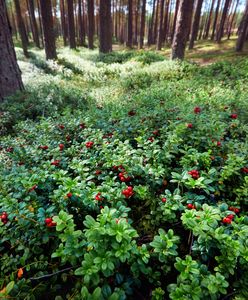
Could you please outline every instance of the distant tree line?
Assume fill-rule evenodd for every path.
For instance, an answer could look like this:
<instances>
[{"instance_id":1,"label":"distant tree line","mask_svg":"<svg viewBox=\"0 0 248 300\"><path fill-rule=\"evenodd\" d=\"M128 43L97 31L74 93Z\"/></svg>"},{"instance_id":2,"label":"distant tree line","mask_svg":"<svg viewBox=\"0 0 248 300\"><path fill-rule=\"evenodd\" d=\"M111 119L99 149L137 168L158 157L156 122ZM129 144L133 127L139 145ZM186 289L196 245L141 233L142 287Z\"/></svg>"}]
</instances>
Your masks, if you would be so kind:
<instances>
[{"instance_id":1,"label":"distant tree line","mask_svg":"<svg viewBox=\"0 0 248 300\"><path fill-rule=\"evenodd\" d=\"M8 43L6 39L11 38L10 34L21 41L24 55L28 56L28 48L31 41L36 47L45 49L47 59L57 59L56 46L60 41L64 46L68 46L72 49L82 46L92 49L99 46L100 53L111 53L113 43L123 44L130 48L156 47L159 51L165 46L172 46L172 59L183 59L187 43L192 50L197 40L210 39L220 43L223 38L229 39L233 35L237 35L236 51L242 51L245 43L248 39L248 0L111 0L6 0L0 0L0 60L5 51L9 51L9 55L15 55L7 47ZM1 66L0 71L0 81L2 75L3 69ZM13 67L16 75L20 72Z\"/></svg>"}]
</instances>

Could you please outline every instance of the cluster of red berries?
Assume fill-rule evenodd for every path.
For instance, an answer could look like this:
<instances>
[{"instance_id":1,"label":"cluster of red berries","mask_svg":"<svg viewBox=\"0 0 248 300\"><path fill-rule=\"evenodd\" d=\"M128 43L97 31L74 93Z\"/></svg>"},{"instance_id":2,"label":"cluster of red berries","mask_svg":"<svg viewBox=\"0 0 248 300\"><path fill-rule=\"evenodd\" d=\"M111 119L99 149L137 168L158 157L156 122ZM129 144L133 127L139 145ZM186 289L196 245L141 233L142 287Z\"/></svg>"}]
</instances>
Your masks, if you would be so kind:
<instances>
[{"instance_id":1,"label":"cluster of red berries","mask_svg":"<svg viewBox=\"0 0 248 300\"><path fill-rule=\"evenodd\" d=\"M59 166L60 162L60 160L53 160L55 161L51 162L51 165L58 166Z\"/></svg>"},{"instance_id":2,"label":"cluster of red berries","mask_svg":"<svg viewBox=\"0 0 248 300\"><path fill-rule=\"evenodd\" d=\"M244 173L248 173L248 167L245 167L241 168L241 171Z\"/></svg>"},{"instance_id":3,"label":"cluster of red berries","mask_svg":"<svg viewBox=\"0 0 248 300\"><path fill-rule=\"evenodd\" d=\"M100 201L104 200L103 199L103 197L101 197L101 193L99 191L95 197L95 200Z\"/></svg>"},{"instance_id":4,"label":"cluster of red berries","mask_svg":"<svg viewBox=\"0 0 248 300\"><path fill-rule=\"evenodd\" d=\"M235 114L231 114L230 117L230 118L235 119L237 119L238 115L234 113Z\"/></svg>"},{"instance_id":5,"label":"cluster of red berries","mask_svg":"<svg viewBox=\"0 0 248 300\"><path fill-rule=\"evenodd\" d=\"M192 123L188 123L187 126L187 128L193 128L193 124Z\"/></svg>"},{"instance_id":6,"label":"cluster of red berries","mask_svg":"<svg viewBox=\"0 0 248 300\"><path fill-rule=\"evenodd\" d=\"M60 143L62 144L59 144L59 150L62 151L63 151L64 147L65 147L64 144Z\"/></svg>"},{"instance_id":7,"label":"cluster of red berries","mask_svg":"<svg viewBox=\"0 0 248 300\"><path fill-rule=\"evenodd\" d=\"M110 138L114 137L113 136L113 133L108 133L103 135L103 139Z\"/></svg>"},{"instance_id":8,"label":"cluster of red berries","mask_svg":"<svg viewBox=\"0 0 248 300\"><path fill-rule=\"evenodd\" d=\"M232 207L232 206L227 209L231 211L232 211L236 214L240 212L240 209L235 207Z\"/></svg>"},{"instance_id":9,"label":"cluster of red berries","mask_svg":"<svg viewBox=\"0 0 248 300\"><path fill-rule=\"evenodd\" d=\"M43 150L47 150L48 148L48 146L46 145L42 145L38 147Z\"/></svg>"},{"instance_id":10,"label":"cluster of red berries","mask_svg":"<svg viewBox=\"0 0 248 300\"><path fill-rule=\"evenodd\" d=\"M119 166L114 165L113 168L116 172L117 171L125 172L125 167L124 169L123 165L117 165Z\"/></svg>"},{"instance_id":11,"label":"cluster of red berries","mask_svg":"<svg viewBox=\"0 0 248 300\"><path fill-rule=\"evenodd\" d=\"M67 197L70 198L74 195L70 192L68 194L67 192Z\"/></svg>"},{"instance_id":12,"label":"cluster of red berries","mask_svg":"<svg viewBox=\"0 0 248 300\"><path fill-rule=\"evenodd\" d=\"M197 106L197 107L194 108L194 113L197 114L201 112L201 108Z\"/></svg>"},{"instance_id":13,"label":"cluster of red berries","mask_svg":"<svg viewBox=\"0 0 248 300\"><path fill-rule=\"evenodd\" d=\"M154 142L154 136L153 138L152 136L147 139L147 140L151 142Z\"/></svg>"},{"instance_id":14,"label":"cluster of red berries","mask_svg":"<svg viewBox=\"0 0 248 300\"><path fill-rule=\"evenodd\" d=\"M198 170L192 170L187 173L192 176L193 179L197 179L201 176L200 175Z\"/></svg>"},{"instance_id":15,"label":"cluster of red berries","mask_svg":"<svg viewBox=\"0 0 248 300\"><path fill-rule=\"evenodd\" d=\"M162 198L162 202L165 203L166 203L167 199L166 198Z\"/></svg>"},{"instance_id":16,"label":"cluster of red berries","mask_svg":"<svg viewBox=\"0 0 248 300\"><path fill-rule=\"evenodd\" d=\"M79 126L81 129L85 129L86 127L85 123L80 123Z\"/></svg>"},{"instance_id":17,"label":"cluster of red berries","mask_svg":"<svg viewBox=\"0 0 248 300\"><path fill-rule=\"evenodd\" d=\"M119 179L123 182L128 182L132 179L131 178L130 176L125 177L126 173L124 172L122 172L118 174Z\"/></svg>"},{"instance_id":18,"label":"cluster of red berries","mask_svg":"<svg viewBox=\"0 0 248 300\"><path fill-rule=\"evenodd\" d=\"M65 126L61 124L59 124L58 126L62 131L65 127Z\"/></svg>"},{"instance_id":19,"label":"cluster of red berries","mask_svg":"<svg viewBox=\"0 0 248 300\"><path fill-rule=\"evenodd\" d=\"M45 221L46 226L49 227L53 227L57 225L58 224L51 219L53 218L46 218Z\"/></svg>"},{"instance_id":20,"label":"cluster of red berries","mask_svg":"<svg viewBox=\"0 0 248 300\"><path fill-rule=\"evenodd\" d=\"M0 217L1 220L3 224L6 224L8 221L8 214L5 212L3 212Z\"/></svg>"},{"instance_id":21,"label":"cluster of red berries","mask_svg":"<svg viewBox=\"0 0 248 300\"><path fill-rule=\"evenodd\" d=\"M95 175L99 175L103 172L100 170L96 170L95 173Z\"/></svg>"},{"instance_id":22,"label":"cluster of red berries","mask_svg":"<svg viewBox=\"0 0 248 300\"><path fill-rule=\"evenodd\" d=\"M133 116L136 115L136 112L133 110L129 111L128 114L129 116Z\"/></svg>"},{"instance_id":23,"label":"cluster of red berries","mask_svg":"<svg viewBox=\"0 0 248 300\"><path fill-rule=\"evenodd\" d=\"M92 148L94 144L94 142L90 141L88 142L85 143L85 144L87 148Z\"/></svg>"},{"instance_id":24,"label":"cluster of red berries","mask_svg":"<svg viewBox=\"0 0 248 300\"><path fill-rule=\"evenodd\" d=\"M133 187L129 186L128 185L127 189L123 190L122 193L126 198L129 198L134 194Z\"/></svg>"},{"instance_id":25,"label":"cluster of red berries","mask_svg":"<svg viewBox=\"0 0 248 300\"><path fill-rule=\"evenodd\" d=\"M222 222L225 224L231 224L233 220L234 216L235 215L230 214L228 215L222 219Z\"/></svg>"},{"instance_id":26,"label":"cluster of red berries","mask_svg":"<svg viewBox=\"0 0 248 300\"><path fill-rule=\"evenodd\" d=\"M29 190L29 192L30 192L34 191L37 187L37 185L32 186Z\"/></svg>"},{"instance_id":27,"label":"cluster of red berries","mask_svg":"<svg viewBox=\"0 0 248 300\"><path fill-rule=\"evenodd\" d=\"M187 208L190 209L196 209L195 205L194 205L190 203L188 205L187 203Z\"/></svg>"}]
</instances>

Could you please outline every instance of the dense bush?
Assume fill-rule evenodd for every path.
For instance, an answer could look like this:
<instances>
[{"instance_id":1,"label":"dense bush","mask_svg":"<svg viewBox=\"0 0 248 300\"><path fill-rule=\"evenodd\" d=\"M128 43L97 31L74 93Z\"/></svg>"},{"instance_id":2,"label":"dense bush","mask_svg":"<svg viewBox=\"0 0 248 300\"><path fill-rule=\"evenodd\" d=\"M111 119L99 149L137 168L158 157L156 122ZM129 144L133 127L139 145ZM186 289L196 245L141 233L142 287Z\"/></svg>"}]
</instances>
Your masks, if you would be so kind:
<instances>
[{"instance_id":1,"label":"dense bush","mask_svg":"<svg viewBox=\"0 0 248 300\"><path fill-rule=\"evenodd\" d=\"M220 79L214 82L206 70L187 64L163 62L146 66L140 65L135 74L149 74L147 79L140 75L139 80L133 82L123 75L127 71L126 67L108 64L107 82L91 81L91 88L95 86L95 94L77 85L86 79L85 74L72 73L66 80L59 70L55 78L50 75L41 75L39 82L31 87L29 82L28 92L7 101L4 105L4 119L10 114L26 121L15 122L15 135L1 136L0 149L0 216L1 256L0 297L20 299L173 299L248 299L247 241L248 237L247 199L248 195L247 106L247 89L240 80L234 82ZM105 63L88 61L96 73L107 69ZM34 114L26 114L24 106L29 103L34 105ZM50 93L51 106L47 104L46 96ZM76 53L70 58L66 56L66 61L74 61Z\"/></svg>"}]
</instances>

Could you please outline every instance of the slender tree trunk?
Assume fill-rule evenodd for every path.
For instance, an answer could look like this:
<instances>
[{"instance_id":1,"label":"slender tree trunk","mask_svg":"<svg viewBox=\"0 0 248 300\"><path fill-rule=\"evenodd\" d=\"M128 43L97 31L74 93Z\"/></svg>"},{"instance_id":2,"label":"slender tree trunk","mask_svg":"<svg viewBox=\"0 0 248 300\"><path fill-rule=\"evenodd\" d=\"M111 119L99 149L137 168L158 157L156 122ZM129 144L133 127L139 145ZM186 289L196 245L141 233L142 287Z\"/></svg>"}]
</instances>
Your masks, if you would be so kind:
<instances>
[{"instance_id":1,"label":"slender tree trunk","mask_svg":"<svg viewBox=\"0 0 248 300\"><path fill-rule=\"evenodd\" d=\"M67 42L68 30L67 32L68 29L66 21L65 12L64 0L60 0L60 7L61 23L63 39L64 46L68 45L67 44Z\"/></svg>"},{"instance_id":2,"label":"slender tree trunk","mask_svg":"<svg viewBox=\"0 0 248 300\"><path fill-rule=\"evenodd\" d=\"M156 7L156 0L153 0L153 7L151 19L149 27L148 38L148 45L151 45L152 44L153 36L153 26L155 13Z\"/></svg>"},{"instance_id":3,"label":"slender tree trunk","mask_svg":"<svg viewBox=\"0 0 248 300\"><path fill-rule=\"evenodd\" d=\"M57 58L56 49L55 36L54 32L53 23L52 9L51 0L45 0L47 1L40 0L40 5L41 11L42 21L44 36L45 47L46 57L48 59L55 59Z\"/></svg>"},{"instance_id":4,"label":"slender tree trunk","mask_svg":"<svg viewBox=\"0 0 248 300\"><path fill-rule=\"evenodd\" d=\"M99 14L100 20L100 52L103 53L108 53L112 51L112 29L111 10L111 0L100 0L100 16Z\"/></svg>"},{"instance_id":5,"label":"slender tree trunk","mask_svg":"<svg viewBox=\"0 0 248 300\"><path fill-rule=\"evenodd\" d=\"M172 46L172 51L171 58L174 59L183 59L184 57L187 40L189 33L190 30L193 11L194 0L181 0L180 2L178 16L175 33Z\"/></svg>"},{"instance_id":6,"label":"slender tree trunk","mask_svg":"<svg viewBox=\"0 0 248 300\"><path fill-rule=\"evenodd\" d=\"M127 45L128 47L132 47L133 37L133 5L132 0L128 0L128 32Z\"/></svg>"},{"instance_id":7,"label":"slender tree trunk","mask_svg":"<svg viewBox=\"0 0 248 300\"><path fill-rule=\"evenodd\" d=\"M211 24L213 11L215 2L215 0L212 0L212 2L209 14L207 23L206 28L206 29L205 33L204 38L207 39L209 35L209 32Z\"/></svg>"},{"instance_id":8,"label":"slender tree trunk","mask_svg":"<svg viewBox=\"0 0 248 300\"><path fill-rule=\"evenodd\" d=\"M32 33L33 35L33 39L35 44L39 49L40 47L39 34L34 10L34 0L28 0L28 9L30 17Z\"/></svg>"},{"instance_id":9,"label":"slender tree trunk","mask_svg":"<svg viewBox=\"0 0 248 300\"><path fill-rule=\"evenodd\" d=\"M159 23L158 31L157 46L157 50L161 50L162 46L163 34L163 22L164 8L164 4L165 0L160 0L160 6Z\"/></svg>"},{"instance_id":10,"label":"slender tree trunk","mask_svg":"<svg viewBox=\"0 0 248 300\"><path fill-rule=\"evenodd\" d=\"M23 19L21 14L21 10L19 0L14 0L15 8L16 12L17 22L18 30L20 35L23 51L24 54L27 58L28 56L28 41L25 27Z\"/></svg>"},{"instance_id":11,"label":"slender tree trunk","mask_svg":"<svg viewBox=\"0 0 248 300\"><path fill-rule=\"evenodd\" d=\"M225 23L228 12L229 7L231 2L231 0L226 0L224 6L222 16L220 22L219 28L216 39L217 42L220 43L223 36L224 28Z\"/></svg>"},{"instance_id":12,"label":"slender tree trunk","mask_svg":"<svg viewBox=\"0 0 248 300\"><path fill-rule=\"evenodd\" d=\"M237 0L236 4L231 20L228 32L228 38L229 40L232 33L232 30L234 21L236 14L237 10L240 0Z\"/></svg>"},{"instance_id":13,"label":"slender tree trunk","mask_svg":"<svg viewBox=\"0 0 248 300\"><path fill-rule=\"evenodd\" d=\"M75 49L76 47L75 31L74 14L73 4L73 0L67 0L67 7L68 23L69 41L69 45L71 49Z\"/></svg>"},{"instance_id":14,"label":"slender tree trunk","mask_svg":"<svg viewBox=\"0 0 248 300\"><path fill-rule=\"evenodd\" d=\"M11 29L7 13L7 9L6 7L5 0L0 0L0 50L1 48L0 55L0 102L4 98L14 93L19 90L23 90L24 88L21 77L21 72L18 66L15 52L11 34Z\"/></svg>"},{"instance_id":15,"label":"slender tree trunk","mask_svg":"<svg viewBox=\"0 0 248 300\"><path fill-rule=\"evenodd\" d=\"M170 4L170 0L166 0L168 1L165 1L165 8L163 24L162 41L162 43L164 43L169 32L167 31L169 31L170 23L170 17L169 10Z\"/></svg>"},{"instance_id":16,"label":"slender tree trunk","mask_svg":"<svg viewBox=\"0 0 248 300\"><path fill-rule=\"evenodd\" d=\"M153 37L152 44L156 44L157 39L157 35L158 31L157 33L159 15L159 0L157 0L157 4L155 18L153 32Z\"/></svg>"},{"instance_id":17,"label":"slender tree trunk","mask_svg":"<svg viewBox=\"0 0 248 300\"><path fill-rule=\"evenodd\" d=\"M94 0L87 0L88 10L88 45L89 49L93 49L94 47Z\"/></svg>"},{"instance_id":18,"label":"slender tree trunk","mask_svg":"<svg viewBox=\"0 0 248 300\"><path fill-rule=\"evenodd\" d=\"M221 4L221 0L218 0L217 5L215 10L215 14L213 26L212 31L211 40L214 40L216 29L218 19L220 4Z\"/></svg>"},{"instance_id":19,"label":"slender tree trunk","mask_svg":"<svg viewBox=\"0 0 248 300\"><path fill-rule=\"evenodd\" d=\"M248 1L247 1L245 10L240 24L239 30L239 34L236 46L236 50L237 52L241 52L243 49L246 38L247 31L248 27Z\"/></svg>"},{"instance_id":20,"label":"slender tree trunk","mask_svg":"<svg viewBox=\"0 0 248 300\"><path fill-rule=\"evenodd\" d=\"M175 12L174 17L173 24L172 33L171 40L173 40L175 33L176 26L178 13L179 9L180 0L176 0Z\"/></svg>"},{"instance_id":21,"label":"slender tree trunk","mask_svg":"<svg viewBox=\"0 0 248 300\"><path fill-rule=\"evenodd\" d=\"M84 19L84 13L82 16L82 4L83 6L82 0L78 0L78 23L79 31L78 29L79 35L79 46L83 46L85 42L85 36Z\"/></svg>"},{"instance_id":22,"label":"slender tree trunk","mask_svg":"<svg viewBox=\"0 0 248 300\"><path fill-rule=\"evenodd\" d=\"M135 9L135 27L133 39L133 44L136 45L138 44L138 26L140 7L140 0L135 0L137 1Z\"/></svg>"},{"instance_id":23,"label":"slender tree trunk","mask_svg":"<svg viewBox=\"0 0 248 300\"><path fill-rule=\"evenodd\" d=\"M199 28L201 13L202 8L203 0L198 0L197 3L194 18L192 29L189 45L189 49L193 49L195 40L196 40Z\"/></svg>"},{"instance_id":24,"label":"slender tree trunk","mask_svg":"<svg viewBox=\"0 0 248 300\"><path fill-rule=\"evenodd\" d=\"M40 4L38 0L37 2L38 12L39 20L39 24L40 34L42 47L44 47L44 38L43 33L42 22L41 13Z\"/></svg>"},{"instance_id":25,"label":"slender tree trunk","mask_svg":"<svg viewBox=\"0 0 248 300\"><path fill-rule=\"evenodd\" d=\"M146 0L142 0L142 7L141 18L140 35L139 44L139 48L142 49L144 45L144 39L145 29L145 25L146 9Z\"/></svg>"}]
</instances>

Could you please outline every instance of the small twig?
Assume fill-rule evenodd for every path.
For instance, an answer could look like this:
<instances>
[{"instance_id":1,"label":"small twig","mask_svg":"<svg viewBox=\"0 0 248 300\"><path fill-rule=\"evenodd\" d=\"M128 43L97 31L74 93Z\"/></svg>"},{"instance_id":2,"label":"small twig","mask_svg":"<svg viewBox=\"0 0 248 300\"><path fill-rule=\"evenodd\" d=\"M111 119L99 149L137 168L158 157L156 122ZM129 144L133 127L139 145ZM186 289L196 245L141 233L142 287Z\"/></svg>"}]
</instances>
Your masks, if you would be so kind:
<instances>
[{"instance_id":1,"label":"small twig","mask_svg":"<svg viewBox=\"0 0 248 300\"><path fill-rule=\"evenodd\" d=\"M237 294L237 291L233 291L235 292L230 293L220 300L225 300L229 298L229 297L234 295Z\"/></svg>"},{"instance_id":2,"label":"small twig","mask_svg":"<svg viewBox=\"0 0 248 300\"><path fill-rule=\"evenodd\" d=\"M54 273L47 274L39 277L31 278L29 279L32 281L40 280L42 279L49 278L53 276L57 275L63 272L68 271L74 268L77 268L75 267L69 267L58 271Z\"/></svg>"}]
</instances>

